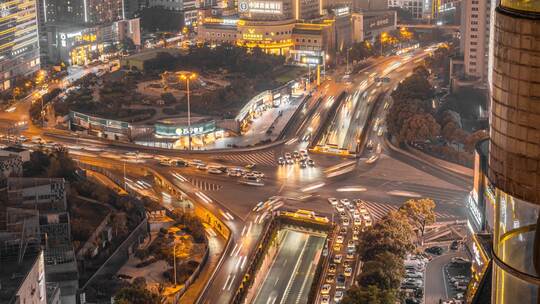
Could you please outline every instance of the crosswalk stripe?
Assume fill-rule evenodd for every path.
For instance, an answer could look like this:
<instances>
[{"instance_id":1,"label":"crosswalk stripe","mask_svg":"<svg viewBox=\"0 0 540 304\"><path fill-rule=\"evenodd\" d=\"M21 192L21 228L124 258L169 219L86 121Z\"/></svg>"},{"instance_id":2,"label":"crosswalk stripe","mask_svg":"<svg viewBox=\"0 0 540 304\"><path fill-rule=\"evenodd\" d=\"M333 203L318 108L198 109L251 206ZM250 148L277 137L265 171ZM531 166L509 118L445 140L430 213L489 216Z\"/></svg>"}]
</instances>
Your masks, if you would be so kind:
<instances>
[{"instance_id":1,"label":"crosswalk stripe","mask_svg":"<svg viewBox=\"0 0 540 304\"><path fill-rule=\"evenodd\" d=\"M252 163L266 165L273 166L277 165L274 152L273 150L269 151L259 152L254 153L236 154L219 155L213 158L218 159L230 160L242 163Z\"/></svg>"},{"instance_id":2,"label":"crosswalk stripe","mask_svg":"<svg viewBox=\"0 0 540 304\"><path fill-rule=\"evenodd\" d=\"M397 206L386 203L377 203L373 202L365 201L366 208L368 209L372 216L373 220L379 220L383 217L389 213L387 212L394 210L398 210ZM445 212L439 212L435 211L436 220L443 219L453 219L457 218L456 216Z\"/></svg>"},{"instance_id":3,"label":"crosswalk stripe","mask_svg":"<svg viewBox=\"0 0 540 304\"><path fill-rule=\"evenodd\" d=\"M218 184L210 183L206 181L192 178L188 178L189 182L194 186L200 190L207 191L216 191L221 190L223 186Z\"/></svg>"}]
</instances>

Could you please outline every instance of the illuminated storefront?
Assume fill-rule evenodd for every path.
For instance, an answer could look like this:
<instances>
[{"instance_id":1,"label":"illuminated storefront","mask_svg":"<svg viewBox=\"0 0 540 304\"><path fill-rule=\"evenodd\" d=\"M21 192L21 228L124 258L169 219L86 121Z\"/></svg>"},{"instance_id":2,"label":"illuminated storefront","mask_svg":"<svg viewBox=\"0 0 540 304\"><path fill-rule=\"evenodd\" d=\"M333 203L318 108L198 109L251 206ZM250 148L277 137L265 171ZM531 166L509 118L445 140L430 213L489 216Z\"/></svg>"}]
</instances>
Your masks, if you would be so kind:
<instances>
[{"instance_id":1,"label":"illuminated storefront","mask_svg":"<svg viewBox=\"0 0 540 304\"><path fill-rule=\"evenodd\" d=\"M213 43L234 43L241 47L253 48L257 47L270 54L285 56L291 59L293 63L299 63L316 60L321 63L324 55L334 50L334 42L332 38L334 33L332 20L326 20L320 23L299 23L292 20L276 21L254 21L233 19L205 18L203 23L198 27L198 40Z\"/></svg>"},{"instance_id":2,"label":"illuminated storefront","mask_svg":"<svg viewBox=\"0 0 540 304\"><path fill-rule=\"evenodd\" d=\"M183 118L169 119L165 119L155 123L154 141L157 142L161 141L168 142L173 145L169 148L184 149L189 146L189 139L190 129L187 118L181 117ZM191 131L192 145L196 147L205 145L214 142L216 139L224 137L225 134L223 130L216 127L216 121L197 117L191 119Z\"/></svg>"}]
</instances>

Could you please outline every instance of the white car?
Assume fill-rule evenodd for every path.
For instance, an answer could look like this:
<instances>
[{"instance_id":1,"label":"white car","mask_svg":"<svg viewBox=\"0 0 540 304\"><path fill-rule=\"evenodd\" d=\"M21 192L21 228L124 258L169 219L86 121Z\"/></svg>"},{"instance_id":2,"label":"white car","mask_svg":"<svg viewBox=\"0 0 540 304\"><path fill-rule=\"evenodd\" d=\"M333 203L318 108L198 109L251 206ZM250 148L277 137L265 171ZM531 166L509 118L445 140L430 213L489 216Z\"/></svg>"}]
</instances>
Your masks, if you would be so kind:
<instances>
[{"instance_id":1,"label":"white car","mask_svg":"<svg viewBox=\"0 0 540 304\"><path fill-rule=\"evenodd\" d=\"M336 243L338 244L342 244L344 241L344 237L340 235L339 234L336 238Z\"/></svg>"},{"instance_id":2,"label":"white car","mask_svg":"<svg viewBox=\"0 0 540 304\"><path fill-rule=\"evenodd\" d=\"M333 206L339 205L338 204L338 200L335 198L328 198L329 203Z\"/></svg>"},{"instance_id":3,"label":"white car","mask_svg":"<svg viewBox=\"0 0 540 304\"><path fill-rule=\"evenodd\" d=\"M212 167L210 168L209 168L207 172L213 174L222 174L223 172L217 168Z\"/></svg>"},{"instance_id":4,"label":"white car","mask_svg":"<svg viewBox=\"0 0 540 304\"><path fill-rule=\"evenodd\" d=\"M360 218L359 217L355 217L354 220L354 225L361 225L362 222Z\"/></svg>"},{"instance_id":5,"label":"white car","mask_svg":"<svg viewBox=\"0 0 540 304\"><path fill-rule=\"evenodd\" d=\"M344 293L343 291L339 290L338 292L337 290L334 296L334 301L337 303L341 301L343 299Z\"/></svg>"},{"instance_id":6,"label":"white car","mask_svg":"<svg viewBox=\"0 0 540 304\"><path fill-rule=\"evenodd\" d=\"M340 254L336 254L334 257L333 262L337 264L340 264L342 262L343 258L344 257Z\"/></svg>"},{"instance_id":7,"label":"white car","mask_svg":"<svg viewBox=\"0 0 540 304\"><path fill-rule=\"evenodd\" d=\"M331 285L329 284L324 284L321 289L321 294L329 294L329 293L331 289Z\"/></svg>"},{"instance_id":8,"label":"white car","mask_svg":"<svg viewBox=\"0 0 540 304\"><path fill-rule=\"evenodd\" d=\"M342 219L342 225L345 226L349 226L350 222L348 218L347 219L346 217Z\"/></svg>"},{"instance_id":9,"label":"white car","mask_svg":"<svg viewBox=\"0 0 540 304\"><path fill-rule=\"evenodd\" d=\"M350 205L350 200L345 198L346 199L341 199L340 201L343 205L348 206Z\"/></svg>"},{"instance_id":10,"label":"white car","mask_svg":"<svg viewBox=\"0 0 540 304\"><path fill-rule=\"evenodd\" d=\"M339 212L344 212L345 210L343 206L338 204L338 205L335 206L336 210Z\"/></svg>"},{"instance_id":11,"label":"white car","mask_svg":"<svg viewBox=\"0 0 540 304\"><path fill-rule=\"evenodd\" d=\"M366 219L368 220L364 220L365 226L368 227L372 226L372 224L373 224L371 219Z\"/></svg>"},{"instance_id":12,"label":"white car","mask_svg":"<svg viewBox=\"0 0 540 304\"><path fill-rule=\"evenodd\" d=\"M323 304L329 304L330 302L330 296L328 295L322 295L320 303Z\"/></svg>"}]
</instances>

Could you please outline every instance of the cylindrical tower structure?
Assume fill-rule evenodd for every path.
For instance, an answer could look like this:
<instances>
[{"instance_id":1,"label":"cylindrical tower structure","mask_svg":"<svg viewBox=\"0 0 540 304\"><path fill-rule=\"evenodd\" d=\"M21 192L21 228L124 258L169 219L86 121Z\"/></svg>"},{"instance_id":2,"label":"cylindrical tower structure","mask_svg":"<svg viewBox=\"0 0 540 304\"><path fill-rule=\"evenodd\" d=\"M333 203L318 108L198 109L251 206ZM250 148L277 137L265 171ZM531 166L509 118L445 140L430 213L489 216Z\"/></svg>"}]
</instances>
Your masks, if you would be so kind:
<instances>
[{"instance_id":1,"label":"cylindrical tower structure","mask_svg":"<svg viewBox=\"0 0 540 304\"><path fill-rule=\"evenodd\" d=\"M494 26L494 39L490 128L489 176L495 200L495 215L493 239L493 270L492 303L540 303L540 233L536 233L540 228L539 216L540 212L540 0L502 0L496 10L496 18Z\"/></svg>"}]
</instances>

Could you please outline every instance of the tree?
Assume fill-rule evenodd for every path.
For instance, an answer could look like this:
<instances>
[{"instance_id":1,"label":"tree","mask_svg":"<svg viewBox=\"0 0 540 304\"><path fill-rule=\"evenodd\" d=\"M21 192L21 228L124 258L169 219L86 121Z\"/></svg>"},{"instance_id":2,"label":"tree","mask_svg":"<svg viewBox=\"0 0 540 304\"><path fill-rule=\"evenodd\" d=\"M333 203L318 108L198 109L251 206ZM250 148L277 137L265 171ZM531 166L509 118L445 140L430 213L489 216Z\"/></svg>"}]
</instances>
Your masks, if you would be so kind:
<instances>
[{"instance_id":1,"label":"tree","mask_svg":"<svg viewBox=\"0 0 540 304\"><path fill-rule=\"evenodd\" d=\"M436 121L431 114L425 113L421 113L419 114L415 114L405 120L401 128L398 138L399 142L423 142L427 140L432 140L439 135L440 131L440 126Z\"/></svg>"},{"instance_id":2,"label":"tree","mask_svg":"<svg viewBox=\"0 0 540 304\"><path fill-rule=\"evenodd\" d=\"M365 262L362 267L362 272L357 279L358 283L362 286L374 285L384 290L395 289L399 288L404 275L403 259L389 252L384 252L376 256L374 260L366 261Z\"/></svg>"},{"instance_id":3,"label":"tree","mask_svg":"<svg viewBox=\"0 0 540 304\"><path fill-rule=\"evenodd\" d=\"M345 294L344 299L339 303L346 304L392 304L396 303L397 299L397 290L385 290L381 289L374 285L366 286L357 286L353 285Z\"/></svg>"},{"instance_id":4,"label":"tree","mask_svg":"<svg viewBox=\"0 0 540 304\"><path fill-rule=\"evenodd\" d=\"M132 284L131 286L123 288L118 291L114 297L114 303L117 304L160 304L161 302L159 295L152 293L144 288L139 287Z\"/></svg>"},{"instance_id":5,"label":"tree","mask_svg":"<svg viewBox=\"0 0 540 304\"><path fill-rule=\"evenodd\" d=\"M434 223L436 219L435 210L436 203L431 199L424 198L416 200L412 199L408 200L400 207L399 211L401 212L411 220L411 223L419 229L421 237L420 238L422 242L426 226Z\"/></svg>"},{"instance_id":6,"label":"tree","mask_svg":"<svg viewBox=\"0 0 540 304\"><path fill-rule=\"evenodd\" d=\"M377 223L366 230L361 236L359 243L359 254L363 261L374 260L380 253L389 252L397 256L402 258L410 251L414 249L412 238L414 234L413 229L408 220L402 213L391 211Z\"/></svg>"}]
</instances>

